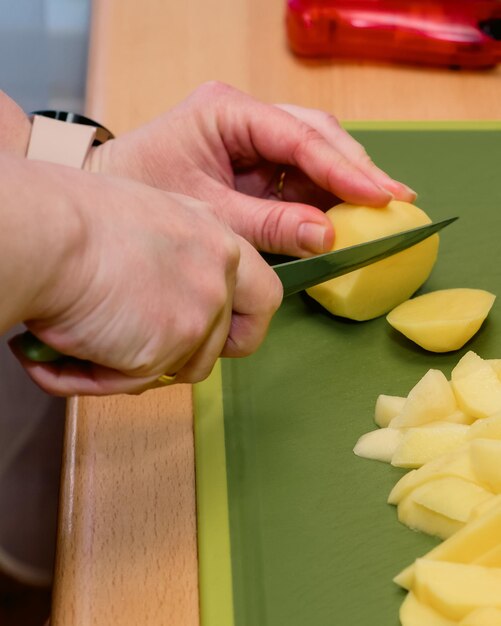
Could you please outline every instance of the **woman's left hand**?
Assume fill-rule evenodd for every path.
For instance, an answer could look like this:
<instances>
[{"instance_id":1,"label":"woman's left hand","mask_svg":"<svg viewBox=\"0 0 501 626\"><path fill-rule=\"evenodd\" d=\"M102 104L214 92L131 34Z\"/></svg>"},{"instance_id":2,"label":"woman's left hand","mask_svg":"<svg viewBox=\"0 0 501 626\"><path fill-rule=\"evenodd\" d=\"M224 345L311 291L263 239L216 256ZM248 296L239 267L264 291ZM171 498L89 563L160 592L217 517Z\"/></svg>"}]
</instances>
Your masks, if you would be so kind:
<instances>
[{"instance_id":1,"label":"woman's left hand","mask_svg":"<svg viewBox=\"0 0 501 626\"><path fill-rule=\"evenodd\" d=\"M86 163L87 170L136 179L161 189L185 194L207 201L224 222L260 250L297 256L306 256L331 250L334 236L332 226L323 211L341 200L373 206L384 206L393 198L412 202L417 195L405 185L394 180L373 163L361 145L344 130L333 116L321 111L290 105L273 106L262 103L227 85L213 82L202 85L180 105L147 124L93 149Z\"/></svg>"}]
</instances>

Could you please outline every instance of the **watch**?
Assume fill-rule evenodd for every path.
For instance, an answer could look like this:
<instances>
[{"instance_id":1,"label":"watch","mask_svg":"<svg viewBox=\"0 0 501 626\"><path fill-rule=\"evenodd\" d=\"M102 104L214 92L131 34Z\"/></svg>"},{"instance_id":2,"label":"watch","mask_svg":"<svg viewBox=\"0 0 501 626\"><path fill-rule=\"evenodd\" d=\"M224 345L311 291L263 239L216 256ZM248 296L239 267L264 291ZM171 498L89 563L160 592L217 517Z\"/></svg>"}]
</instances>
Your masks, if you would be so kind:
<instances>
[{"instance_id":1,"label":"watch","mask_svg":"<svg viewBox=\"0 0 501 626\"><path fill-rule=\"evenodd\" d=\"M32 130L26 156L32 160L40 160L74 167L82 168L90 148L101 144L113 138L113 134L105 127L82 115L63 111L46 110L32 112Z\"/></svg>"}]
</instances>

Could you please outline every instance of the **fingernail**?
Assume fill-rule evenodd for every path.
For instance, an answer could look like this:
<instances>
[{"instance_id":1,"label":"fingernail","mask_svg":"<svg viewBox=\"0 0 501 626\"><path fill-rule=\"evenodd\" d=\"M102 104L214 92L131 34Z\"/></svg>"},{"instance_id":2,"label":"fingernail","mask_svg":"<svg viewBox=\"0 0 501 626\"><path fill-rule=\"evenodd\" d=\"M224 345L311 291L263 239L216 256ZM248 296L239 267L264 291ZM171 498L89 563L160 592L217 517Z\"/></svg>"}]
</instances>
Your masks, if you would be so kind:
<instances>
[{"instance_id":1,"label":"fingernail","mask_svg":"<svg viewBox=\"0 0 501 626\"><path fill-rule=\"evenodd\" d=\"M417 197L418 196L417 192L408 186L402 183L401 182L402 186L411 197L411 201L414 201Z\"/></svg>"},{"instance_id":2,"label":"fingernail","mask_svg":"<svg viewBox=\"0 0 501 626\"><path fill-rule=\"evenodd\" d=\"M300 225L298 229L298 245L303 249L315 253L321 253L326 251L328 236L329 232L327 228L320 224L307 222Z\"/></svg>"}]
</instances>

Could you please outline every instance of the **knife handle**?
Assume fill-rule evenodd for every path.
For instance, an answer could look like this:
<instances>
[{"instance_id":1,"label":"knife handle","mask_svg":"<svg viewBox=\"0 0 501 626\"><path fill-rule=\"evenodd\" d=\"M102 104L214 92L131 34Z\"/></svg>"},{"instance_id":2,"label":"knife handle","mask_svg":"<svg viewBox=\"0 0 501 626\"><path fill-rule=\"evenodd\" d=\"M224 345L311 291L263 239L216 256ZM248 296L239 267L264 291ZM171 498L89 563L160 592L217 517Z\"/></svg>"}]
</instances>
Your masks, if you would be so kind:
<instances>
[{"instance_id":1,"label":"knife handle","mask_svg":"<svg viewBox=\"0 0 501 626\"><path fill-rule=\"evenodd\" d=\"M63 356L60 352L47 345L29 331L25 331L21 336L19 342L19 346L25 357L32 361L44 363L47 362L54 362L62 358Z\"/></svg>"}]
</instances>

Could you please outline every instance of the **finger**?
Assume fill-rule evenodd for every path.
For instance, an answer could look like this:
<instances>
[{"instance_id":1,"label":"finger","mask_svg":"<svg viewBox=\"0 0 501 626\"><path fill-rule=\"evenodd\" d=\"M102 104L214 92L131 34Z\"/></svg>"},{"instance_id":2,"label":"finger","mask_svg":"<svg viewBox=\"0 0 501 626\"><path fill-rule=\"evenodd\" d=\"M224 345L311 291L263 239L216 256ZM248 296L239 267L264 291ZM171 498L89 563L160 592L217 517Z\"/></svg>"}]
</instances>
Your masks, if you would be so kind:
<instances>
[{"instance_id":1,"label":"finger","mask_svg":"<svg viewBox=\"0 0 501 626\"><path fill-rule=\"evenodd\" d=\"M312 206L304 204L265 199L252 197L232 190L226 190L221 194L217 211L230 227L259 250L272 253L303 257L328 251L332 248L334 237L332 224L322 211Z\"/></svg>"},{"instance_id":2,"label":"finger","mask_svg":"<svg viewBox=\"0 0 501 626\"><path fill-rule=\"evenodd\" d=\"M286 167L271 163L266 163L259 167L235 171L234 180L236 190L249 196L274 198L289 202L295 202L309 205L325 211L337 204L341 201L339 197L323 189L316 184L297 168L290 166ZM281 174L285 174L280 192L279 185Z\"/></svg>"},{"instance_id":3,"label":"finger","mask_svg":"<svg viewBox=\"0 0 501 626\"><path fill-rule=\"evenodd\" d=\"M313 127L278 107L270 107L234 90L227 89L227 97L220 99L218 126L229 156L236 165L244 167L261 158L298 167L316 184L349 202L377 206L384 206L393 198L392 193L375 183L372 179L345 156Z\"/></svg>"},{"instance_id":4,"label":"finger","mask_svg":"<svg viewBox=\"0 0 501 626\"><path fill-rule=\"evenodd\" d=\"M157 386L157 375L148 377L132 377L111 369L88 362L66 359L56 363L38 363L28 360L16 350L12 350L21 363L28 375L38 386L51 395L66 397L77 395L86 395L99 396L117 394L137 394Z\"/></svg>"},{"instance_id":5,"label":"finger","mask_svg":"<svg viewBox=\"0 0 501 626\"><path fill-rule=\"evenodd\" d=\"M342 201L339 197L323 189L317 185L302 172L297 168L288 166L280 169L281 174L275 174L275 180L281 180L277 176L282 176L282 187L279 195L277 192L277 183L274 184L273 195L286 202L306 203L325 211L331 208Z\"/></svg>"},{"instance_id":6,"label":"finger","mask_svg":"<svg viewBox=\"0 0 501 626\"><path fill-rule=\"evenodd\" d=\"M230 357L241 357L249 355L256 351L266 335L271 319L280 305L283 295L282 285L276 274L253 248L246 242L242 240L242 250L232 306L233 312L230 331L221 356Z\"/></svg>"},{"instance_id":7,"label":"finger","mask_svg":"<svg viewBox=\"0 0 501 626\"><path fill-rule=\"evenodd\" d=\"M230 288L227 304L209 333L205 342L200 346L196 352L177 373L176 377L176 381L194 383L199 382L208 377L222 352L230 331L232 314L232 299L233 287Z\"/></svg>"},{"instance_id":8,"label":"finger","mask_svg":"<svg viewBox=\"0 0 501 626\"><path fill-rule=\"evenodd\" d=\"M413 202L417 196L416 192L404 184L391 178L388 174L375 165L362 145L351 136L339 123L335 117L319 110L309 109L295 105L283 104L278 107L306 123L319 132L328 142L336 147L349 161L353 163L372 180L378 185L388 190L399 200Z\"/></svg>"}]
</instances>

